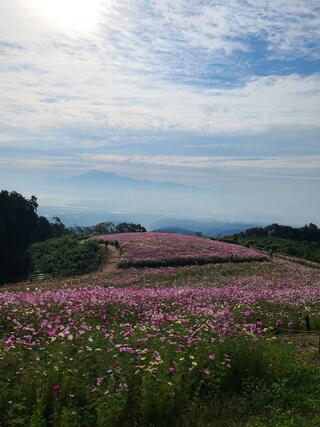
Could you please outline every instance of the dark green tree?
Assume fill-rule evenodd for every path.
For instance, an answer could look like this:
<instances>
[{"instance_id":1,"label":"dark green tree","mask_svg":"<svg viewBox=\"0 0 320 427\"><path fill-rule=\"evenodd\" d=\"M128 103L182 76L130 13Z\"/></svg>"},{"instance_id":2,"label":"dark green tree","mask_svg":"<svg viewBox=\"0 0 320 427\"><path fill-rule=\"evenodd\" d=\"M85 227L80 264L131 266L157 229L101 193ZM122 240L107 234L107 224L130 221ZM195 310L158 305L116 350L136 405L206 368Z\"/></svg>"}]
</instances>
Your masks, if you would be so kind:
<instances>
[{"instance_id":1,"label":"dark green tree","mask_svg":"<svg viewBox=\"0 0 320 427\"><path fill-rule=\"evenodd\" d=\"M0 196L0 277L24 275L28 269L28 260L26 254L26 250L32 241L37 226L38 218L36 211L38 206L36 197L32 196L28 199L16 192L1 191Z\"/></svg>"},{"instance_id":2,"label":"dark green tree","mask_svg":"<svg viewBox=\"0 0 320 427\"><path fill-rule=\"evenodd\" d=\"M53 221L51 224L52 232L52 236L50 237L58 237L70 234L70 230L62 223L59 217L53 217L52 220Z\"/></svg>"},{"instance_id":3,"label":"dark green tree","mask_svg":"<svg viewBox=\"0 0 320 427\"><path fill-rule=\"evenodd\" d=\"M94 226L94 234L98 235L101 234L106 234L114 232L115 226L112 222L103 222Z\"/></svg>"},{"instance_id":4,"label":"dark green tree","mask_svg":"<svg viewBox=\"0 0 320 427\"><path fill-rule=\"evenodd\" d=\"M53 237L53 228L49 221L45 217L41 216L39 216L37 221L37 225L32 239L32 242L41 242Z\"/></svg>"},{"instance_id":5,"label":"dark green tree","mask_svg":"<svg viewBox=\"0 0 320 427\"><path fill-rule=\"evenodd\" d=\"M145 227L141 226L140 224L128 223L121 223L117 225L116 224L115 231L116 233L120 233L137 232L146 232L146 231Z\"/></svg>"}]
</instances>

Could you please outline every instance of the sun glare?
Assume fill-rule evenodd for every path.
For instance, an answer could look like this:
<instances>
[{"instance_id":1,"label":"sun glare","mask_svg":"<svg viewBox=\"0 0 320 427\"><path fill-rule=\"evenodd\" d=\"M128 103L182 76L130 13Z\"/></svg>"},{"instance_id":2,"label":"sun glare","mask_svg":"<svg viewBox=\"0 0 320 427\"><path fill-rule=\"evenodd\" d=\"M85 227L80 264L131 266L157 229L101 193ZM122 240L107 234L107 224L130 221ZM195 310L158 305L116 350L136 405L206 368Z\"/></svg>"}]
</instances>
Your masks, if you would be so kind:
<instances>
[{"instance_id":1,"label":"sun glare","mask_svg":"<svg viewBox=\"0 0 320 427\"><path fill-rule=\"evenodd\" d=\"M101 0L34 0L34 4L37 10L42 16L45 19L55 26L68 30L85 31L83 32L94 30L98 23L101 10Z\"/></svg>"}]
</instances>

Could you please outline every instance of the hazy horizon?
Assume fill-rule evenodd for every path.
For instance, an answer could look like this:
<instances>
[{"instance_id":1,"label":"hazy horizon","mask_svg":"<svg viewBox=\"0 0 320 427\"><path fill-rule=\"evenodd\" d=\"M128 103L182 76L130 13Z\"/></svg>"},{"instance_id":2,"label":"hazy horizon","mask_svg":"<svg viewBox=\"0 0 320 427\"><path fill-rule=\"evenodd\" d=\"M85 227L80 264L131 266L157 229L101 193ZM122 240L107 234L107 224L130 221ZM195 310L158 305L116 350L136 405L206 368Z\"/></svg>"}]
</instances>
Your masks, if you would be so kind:
<instances>
[{"instance_id":1,"label":"hazy horizon","mask_svg":"<svg viewBox=\"0 0 320 427\"><path fill-rule=\"evenodd\" d=\"M96 211L137 213L208 219L215 221L257 223L277 222L291 225L320 224L320 99L320 6L318 1L284 0L274 2L231 0L223 1L182 0L157 2L122 0L11 0L0 5L0 189L16 190L26 196L35 194L43 208ZM115 188L113 183L67 181L90 171L112 172L131 179ZM154 182L143 186L135 182L144 180Z\"/></svg>"}]
</instances>

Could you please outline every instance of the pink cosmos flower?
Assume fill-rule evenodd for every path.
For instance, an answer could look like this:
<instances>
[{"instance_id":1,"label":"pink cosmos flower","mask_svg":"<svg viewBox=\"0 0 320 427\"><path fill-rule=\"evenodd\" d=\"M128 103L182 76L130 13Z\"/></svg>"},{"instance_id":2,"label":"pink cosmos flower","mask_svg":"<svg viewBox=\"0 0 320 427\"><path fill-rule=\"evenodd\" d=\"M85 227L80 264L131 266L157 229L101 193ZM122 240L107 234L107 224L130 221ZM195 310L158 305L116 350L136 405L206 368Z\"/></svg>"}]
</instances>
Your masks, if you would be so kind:
<instances>
[{"instance_id":1,"label":"pink cosmos flower","mask_svg":"<svg viewBox=\"0 0 320 427\"><path fill-rule=\"evenodd\" d=\"M100 385L103 381L105 377L103 376L98 376L97 378L96 376L96 381L97 385Z\"/></svg>"},{"instance_id":2,"label":"pink cosmos flower","mask_svg":"<svg viewBox=\"0 0 320 427\"><path fill-rule=\"evenodd\" d=\"M119 348L119 352L124 353L134 353L134 351L131 347L127 346L123 346Z\"/></svg>"},{"instance_id":3,"label":"pink cosmos flower","mask_svg":"<svg viewBox=\"0 0 320 427\"><path fill-rule=\"evenodd\" d=\"M216 358L217 357L213 354L211 354L207 357L211 360L214 361Z\"/></svg>"},{"instance_id":4,"label":"pink cosmos flower","mask_svg":"<svg viewBox=\"0 0 320 427\"><path fill-rule=\"evenodd\" d=\"M53 393L57 394L60 393L61 393L62 387L61 389L61 385L57 384L56 384L52 386L52 389Z\"/></svg>"}]
</instances>

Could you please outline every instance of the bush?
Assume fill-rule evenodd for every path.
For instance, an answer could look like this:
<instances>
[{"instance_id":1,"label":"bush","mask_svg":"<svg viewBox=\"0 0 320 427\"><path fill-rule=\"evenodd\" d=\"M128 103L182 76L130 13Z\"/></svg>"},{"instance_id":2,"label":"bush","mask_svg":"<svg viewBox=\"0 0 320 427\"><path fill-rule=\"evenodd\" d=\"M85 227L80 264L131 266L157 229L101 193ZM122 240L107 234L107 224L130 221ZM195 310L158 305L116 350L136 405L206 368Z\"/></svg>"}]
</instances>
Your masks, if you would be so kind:
<instances>
[{"instance_id":1,"label":"bush","mask_svg":"<svg viewBox=\"0 0 320 427\"><path fill-rule=\"evenodd\" d=\"M69 276L79 274L87 273L97 268L102 259L102 252L98 243L94 241L89 241L82 244L73 236L64 236L62 237L48 240L44 242L33 244L28 251L32 268L32 272L39 273L47 273L56 276Z\"/></svg>"},{"instance_id":2,"label":"bush","mask_svg":"<svg viewBox=\"0 0 320 427\"><path fill-rule=\"evenodd\" d=\"M180 257L164 259L151 259L127 261L121 261L118 265L119 268L147 268L170 267L174 267L196 265L216 264L233 262L231 263L263 262L267 262L267 258L263 257L253 257L249 258L245 257L236 257L232 256L226 257L220 257L210 257L196 258L190 257L180 258Z\"/></svg>"}]
</instances>

